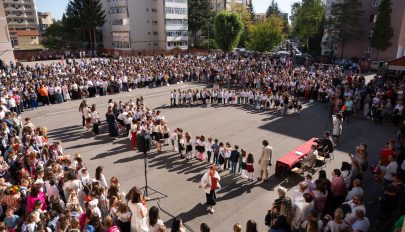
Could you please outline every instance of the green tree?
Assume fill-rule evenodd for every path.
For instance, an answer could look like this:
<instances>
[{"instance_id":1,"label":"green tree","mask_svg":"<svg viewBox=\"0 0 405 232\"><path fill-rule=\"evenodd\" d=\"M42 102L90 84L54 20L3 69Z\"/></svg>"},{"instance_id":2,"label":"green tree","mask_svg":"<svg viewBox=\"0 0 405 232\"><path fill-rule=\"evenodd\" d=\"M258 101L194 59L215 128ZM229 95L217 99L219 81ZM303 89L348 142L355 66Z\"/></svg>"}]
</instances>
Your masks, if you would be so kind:
<instances>
[{"instance_id":1,"label":"green tree","mask_svg":"<svg viewBox=\"0 0 405 232\"><path fill-rule=\"evenodd\" d=\"M61 21L54 23L47 28L45 32L45 39L40 43L46 47L46 48L55 50L59 50L64 48L67 46L65 38L65 29Z\"/></svg>"},{"instance_id":2,"label":"green tree","mask_svg":"<svg viewBox=\"0 0 405 232\"><path fill-rule=\"evenodd\" d=\"M102 27L106 20L106 15L104 10L103 9L102 4L100 0L82 0L83 2L83 8L80 17L82 20L83 27L88 31L89 39L91 47L92 48L97 48L98 43L97 40L97 34L96 32L97 28Z\"/></svg>"},{"instance_id":3,"label":"green tree","mask_svg":"<svg viewBox=\"0 0 405 232\"><path fill-rule=\"evenodd\" d=\"M106 15L103 9L102 4L100 0L70 0L67 6L66 11L63 17L62 21L67 31L74 33L76 37L82 38L82 42L90 44L90 48L96 48L97 43L97 38L96 29L101 26L105 23Z\"/></svg>"},{"instance_id":4,"label":"green tree","mask_svg":"<svg viewBox=\"0 0 405 232\"><path fill-rule=\"evenodd\" d=\"M292 21L293 32L299 39L301 43L305 45L308 52L309 48L309 43L312 37L318 32L324 18L324 5L322 0L303 0L301 4L297 3L293 4L292 9L291 21Z\"/></svg>"},{"instance_id":5,"label":"green tree","mask_svg":"<svg viewBox=\"0 0 405 232\"><path fill-rule=\"evenodd\" d=\"M389 47L391 46L391 41L390 41L394 34L393 29L391 25L391 12L392 14L391 4L392 4L390 0L382 0L379 6L377 19L374 27L371 39L371 45L372 47L377 49L377 51L383 51Z\"/></svg>"},{"instance_id":6,"label":"green tree","mask_svg":"<svg viewBox=\"0 0 405 232\"><path fill-rule=\"evenodd\" d=\"M262 52L269 51L275 46L281 42L282 42L285 36L284 31L283 19L277 16L273 15L264 20L258 22L254 25L252 27L249 39L248 46L247 46L250 50Z\"/></svg>"},{"instance_id":7,"label":"green tree","mask_svg":"<svg viewBox=\"0 0 405 232\"><path fill-rule=\"evenodd\" d=\"M252 2L252 0L251 0L249 1L248 1L247 5L247 9L250 14L251 18L251 21L254 21L255 19L256 14L255 13Z\"/></svg>"},{"instance_id":8,"label":"green tree","mask_svg":"<svg viewBox=\"0 0 405 232\"><path fill-rule=\"evenodd\" d=\"M251 12L250 12L248 7L244 7L243 5L239 4L233 4L232 7L232 11L240 15L242 21L244 26L242 35L241 36L238 46L246 46L246 43L249 36L250 28L253 24L252 23L252 17Z\"/></svg>"},{"instance_id":9,"label":"green tree","mask_svg":"<svg viewBox=\"0 0 405 232\"><path fill-rule=\"evenodd\" d=\"M218 47L225 52L229 52L233 50L237 45L243 32L244 25L238 13L232 12L222 11L216 15L215 20L215 39Z\"/></svg>"},{"instance_id":10,"label":"green tree","mask_svg":"<svg viewBox=\"0 0 405 232\"><path fill-rule=\"evenodd\" d=\"M330 36L329 40L333 43L339 45L341 56L343 58L345 46L350 42L356 40L360 40L362 36L363 31L361 25L360 20L364 12L361 9L361 2L358 0L344 0L342 3L336 4L332 7L331 12L331 17L326 20L327 31Z\"/></svg>"},{"instance_id":11,"label":"green tree","mask_svg":"<svg viewBox=\"0 0 405 232\"><path fill-rule=\"evenodd\" d=\"M211 33L213 24L214 14L212 11L212 8L209 0L189 0L188 3L188 29L190 33L194 39L194 41L196 40L196 36L199 31L203 31L205 35L206 34Z\"/></svg>"},{"instance_id":12,"label":"green tree","mask_svg":"<svg viewBox=\"0 0 405 232\"><path fill-rule=\"evenodd\" d=\"M268 17L272 15L279 15L281 12L279 8L278 3L274 0L272 0L270 5L269 6L267 10L266 15Z\"/></svg>"}]
</instances>

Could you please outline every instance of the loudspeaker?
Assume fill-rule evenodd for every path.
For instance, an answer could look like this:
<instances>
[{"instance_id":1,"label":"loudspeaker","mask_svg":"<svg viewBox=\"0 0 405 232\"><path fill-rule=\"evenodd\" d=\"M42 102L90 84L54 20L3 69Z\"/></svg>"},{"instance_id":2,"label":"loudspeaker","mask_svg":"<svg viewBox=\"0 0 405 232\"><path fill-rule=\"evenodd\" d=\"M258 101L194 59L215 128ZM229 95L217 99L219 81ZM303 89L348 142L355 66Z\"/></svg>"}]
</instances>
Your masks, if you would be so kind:
<instances>
[{"instance_id":1,"label":"loudspeaker","mask_svg":"<svg viewBox=\"0 0 405 232\"><path fill-rule=\"evenodd\" d=\"M143 152L145 152L150 151L151 143L151 138L149 134L143 133L139 133L141 134L138 134L136 139L137 147L138 151Z\"/></svg>"}]
</instances>

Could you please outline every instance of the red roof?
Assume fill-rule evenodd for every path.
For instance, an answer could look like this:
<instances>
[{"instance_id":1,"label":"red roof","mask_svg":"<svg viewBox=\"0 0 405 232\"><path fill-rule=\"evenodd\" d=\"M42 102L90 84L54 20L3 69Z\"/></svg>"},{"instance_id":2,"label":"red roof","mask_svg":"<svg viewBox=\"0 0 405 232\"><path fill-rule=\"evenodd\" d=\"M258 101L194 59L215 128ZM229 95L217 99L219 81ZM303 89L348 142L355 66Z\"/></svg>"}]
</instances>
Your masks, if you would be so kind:
<instances>
[{"instance_id":1,"label":"red roof","mask_svg":"<svg viewBox=\"0 0 405 232\"><path fill-rule=\"evenodd\" d=\"M36 30L17 30L16 33L17 31L17 36L39 36L39 32Z\"/></svg>"},{"instance_id":2,"label":"red roof","mask_svg":"<svg viewBox=\"0 0 405 232\"><path fill-rule=\"evenodd\" d=\"M405 66L405 56L403 57L402 57L389 61L388 62L389 65L396 66Z\"/></svg>"}]
</instances>

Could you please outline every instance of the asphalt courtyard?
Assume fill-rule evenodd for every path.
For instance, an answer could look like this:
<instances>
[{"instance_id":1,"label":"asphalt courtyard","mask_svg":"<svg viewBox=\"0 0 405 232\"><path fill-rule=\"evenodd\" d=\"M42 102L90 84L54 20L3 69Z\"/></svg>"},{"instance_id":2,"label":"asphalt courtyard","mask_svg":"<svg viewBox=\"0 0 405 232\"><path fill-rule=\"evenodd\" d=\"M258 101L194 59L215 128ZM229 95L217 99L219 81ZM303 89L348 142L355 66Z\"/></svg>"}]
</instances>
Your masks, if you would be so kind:
<instances>
[{"instance_id":1,"label":"asphalt courtyard","mask_svg":"<svg viewBox=\"0 0 405 232\"><path fill-rule=\"evenodd\" d=\"M331 120L327 115L327 105L319 103L307 103L300 114L293 113L281 118L280 112L258 110L248 107L233 105L218 107L203 108L199 106L171 108L169 102L170 90L175 89L203 88L194 84L179 84L152 89L138 89L125 93L88 99L89 104L96 104L98 111L104 121L108 99L123 100L135 99L140 96L144 97L146 106L159 109L168 121L171 129L179 127L191 133L192 137L203 134L207 137L217 138L221 141L239 145L243 149L254 154L256 163L260 154L262 139L268 139L273 149L273 161L313 137L321 137L324 130L331 130ZM218 200L214 215L207 212L205 204L205 193L197 187L200 179L209 166L207 163L194 160L188 162L179 158L179 154L174 154L169 147L165 147L164 152L159 154L152 150L148 156L148 182L150 186L169 196L159 200L160 207L168 213L161 212L161 218L170 228L172 215L182 219L188 227L198 232L200 223L205 222L215 231L223 232L230 231L235 223L241 223L244 227L249 219L255 220L259 226L259 231L265 231L264 218L277 195L275 191L279 185L289 188L289 194L294 190L301 179L296 176L288 175L281 180L274 176L274 164L270 170L271 179L268 183L247 181L226 171L221 173L221 188L217 193ZM114 144L108 135L106 124L101 125L101 135L95 136L81 127L81 116L78 111L80 101L72 101L61 104L41 107L37 110L24 112L22 117L30 117L36 126L46 126L51 141L61 140L66 154L81 153L93 177L97 166L102 165L107 179L115 175L120 181L122 190L126 192L133 186L145 186L143 156L130 149L129 138L120 138ZM376 124L368 119L354 118L349 124L344 126L341 141L335 152L335 158L331 163L327 163L326 169L329 177L332 169L340 168L341 162L349 160L348 153L354 151L356 145L362 142L367 143L371 164L376 162L379 151L388 139L395 137L396 130L390 123ZM365 177L366 203L374 200L381 191L381 186L372 182L368 172ZM367 206L367 213L372 219L377 207ZM148 206L156 205L159 201L149 201ZM159 196L155 193L152 197ZM256 176L258 168L256 164Z\"/></svg>"}]
</instances>

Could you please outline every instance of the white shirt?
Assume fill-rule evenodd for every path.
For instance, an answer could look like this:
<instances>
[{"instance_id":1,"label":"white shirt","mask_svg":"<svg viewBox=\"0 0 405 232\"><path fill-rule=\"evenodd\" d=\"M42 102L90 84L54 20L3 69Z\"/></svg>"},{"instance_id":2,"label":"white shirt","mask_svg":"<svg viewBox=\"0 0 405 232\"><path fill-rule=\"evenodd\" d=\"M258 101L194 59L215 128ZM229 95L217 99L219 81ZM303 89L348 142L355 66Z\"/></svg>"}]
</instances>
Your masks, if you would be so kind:
<instances>
[{"instance_id":1,"label":"white shirt","mask_svg":"<svg viewBox=\"0 0 405 232\"><path fill-rule=\"evenodd\" d=\"M304 202L304 198L303 196L304 192L300 192L299 190L294 190L292 198L292 201L293 203Z\"/></svg>"},{"instance_id":2,"label":"white shirt","mask_svg":"<svg viewBox=\"0 0 405 232\"><path fill-rule=\"evenodd\" d=\"M394 162L390 162L387 166L386 171L384 177L384 179L391 181L393 180L393 176L391 176L397 172L398 165L397 162L393 161Z\"/></svg>"},{"instance_id":3,"label":"white shirt","mask_svg":"<svg viewBox=\"0 0 405 232\"><path fill-rule=\"evenodd\" d=\"M363 220L361 220L357 219L353 224L352 227L353 231L357 231L368 232L370 225L369 219L366 217L364 217Z\"/></svg>"},{"instance_id":4,"label":"white shirt","mask_svg":"<svg viewBox=\"0 0 405 232\"><path fill-rule=\"evenodd\" d=\"M352 200L354 196L358 195L363 196L364 192L362 188L360 187L353 187L348 193L346 197L346 201L348 201Z\"/></svg>"},{"instance_id":5,"label":"white shirt","mask_svg":"<svg viewBox=\"0 0 405 232\"><path fill-rule=\"evenodd\" d=\"M14 98L10 97L9 101L8 101L10 108L15 107L16 107L16 102Z\"/></svg>"}]
</instances>

